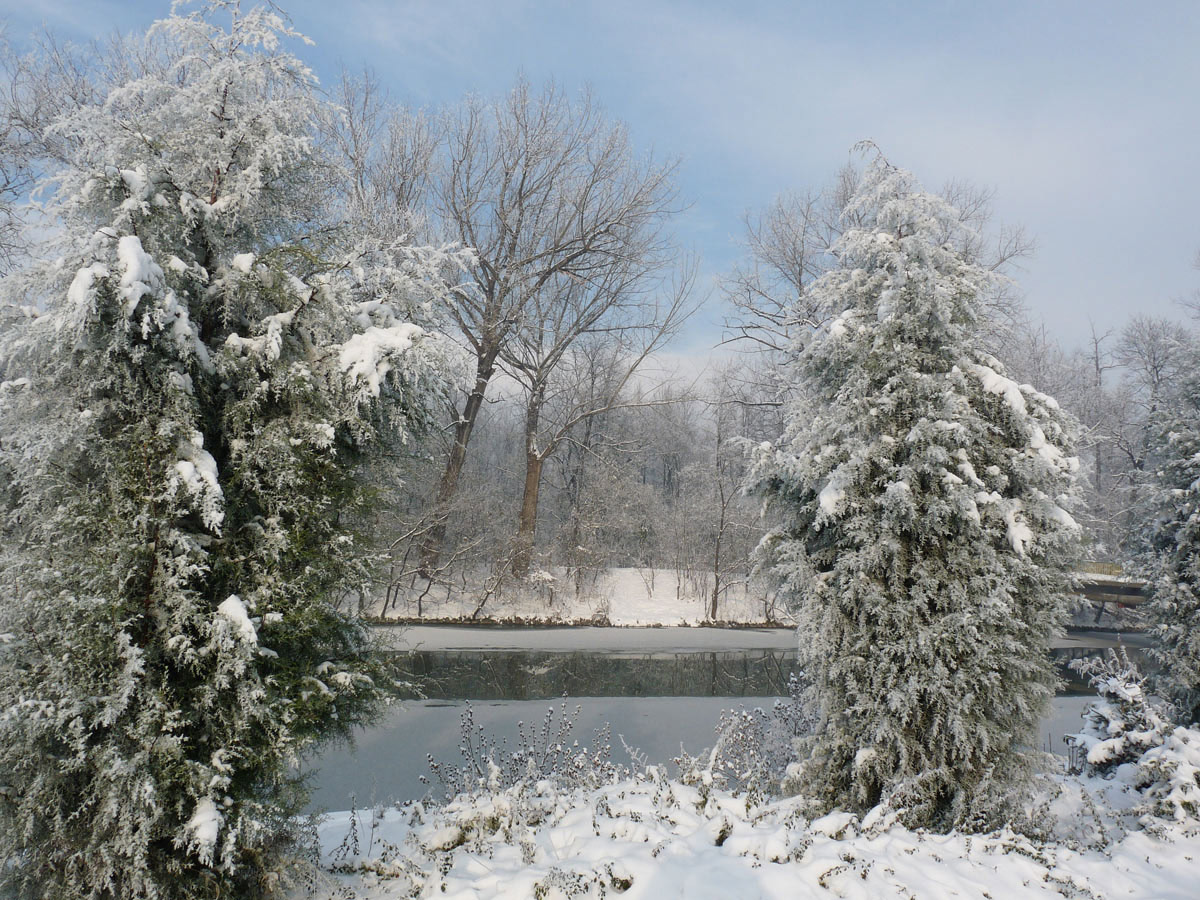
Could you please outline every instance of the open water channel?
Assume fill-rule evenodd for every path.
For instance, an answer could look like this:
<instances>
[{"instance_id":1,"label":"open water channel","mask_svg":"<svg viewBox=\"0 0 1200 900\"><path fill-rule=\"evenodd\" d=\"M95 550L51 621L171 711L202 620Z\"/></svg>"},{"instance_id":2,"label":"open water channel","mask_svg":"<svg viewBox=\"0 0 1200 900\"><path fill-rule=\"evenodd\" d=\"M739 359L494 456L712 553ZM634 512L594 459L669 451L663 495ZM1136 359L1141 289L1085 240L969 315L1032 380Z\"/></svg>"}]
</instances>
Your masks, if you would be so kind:
<instances>
[{"instance_id":1,"label":"open water channel","mask_svg":"<svg viewBox=\"0 0 1200 900\"><path fill-rule=\"evenodd\" d=\"M456 764L460 759L461 719L469 701L475 722L492 735L513 741L520 723L539 725L549 708L579 710L571 736L584 746L594 746L593 734L606 723L610 724L614 761L628 762L623 743L638 750L649 763L667 763L684 748L694 754L711 745L721 712L741 706L770 708L777 696L786 695L788 678L796 665L796 633L786 629L643 628L473 628L424 626L380 630L420 685L425 698L397 703L377 726L358 732L354 747L334 747L310 764L313 809L346 809L353 802L362 807L421 797L430 791L428 758ZM1091 695L1067 665L1071 659L1094 655L1122 641L1135 658L1143 656L1147 640L1138 634L1119 637L1105 631L1068 634L1056 647L1053 654L1067 682L1042 730L1042 748L1064 753L1063 734L1076 731Z\"/></svg>"}]
</instances>

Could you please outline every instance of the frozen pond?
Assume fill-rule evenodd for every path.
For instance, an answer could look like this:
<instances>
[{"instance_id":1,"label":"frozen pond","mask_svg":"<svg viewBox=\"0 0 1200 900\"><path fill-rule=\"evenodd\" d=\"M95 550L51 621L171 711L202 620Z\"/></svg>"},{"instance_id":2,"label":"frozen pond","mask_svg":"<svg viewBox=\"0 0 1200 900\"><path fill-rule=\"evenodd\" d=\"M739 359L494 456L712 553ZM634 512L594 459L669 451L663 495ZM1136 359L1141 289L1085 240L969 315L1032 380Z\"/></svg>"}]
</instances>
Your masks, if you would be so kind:
<instances>
[{"instance_id":1,"label":"frozen pond","mask_svg":"<svg viewBox=\"0 0 1200 900\"><path fill-rule=\"evenodd\" d=\"M429 773L427 756L457 764L461 717L470 699L476 723L495 736L515 738L518 723L539 724L549 707L581 708L571 738L592 747L595 729L611 724L613 760L627 762L622 740L652 763L668 763L683 747L693 754L711 745L721 711L741 706L769 708L782 692L795 663L795 634L783 629L627 628L542 629L425 627L397 630L387 636L397 650L410 647L404 658L407 668L424 683L425 700L398 703L378 726L359 733L355 748L332 748L311 766L314 809L345 809L354 797L359 807L421 797L431 788L420 779ZM1044 723L1041 746L1063 753L1062 734L1078 729L1081 712L1090 698L1076 680L1055 702L1053 715ZM1110 633L1069 635L1054 652L1062 669L1072 657L1092 655L1117 641ZM1138 635L1124 639L1134 655L1146 644Z\"/></svg>"}]
</instances>

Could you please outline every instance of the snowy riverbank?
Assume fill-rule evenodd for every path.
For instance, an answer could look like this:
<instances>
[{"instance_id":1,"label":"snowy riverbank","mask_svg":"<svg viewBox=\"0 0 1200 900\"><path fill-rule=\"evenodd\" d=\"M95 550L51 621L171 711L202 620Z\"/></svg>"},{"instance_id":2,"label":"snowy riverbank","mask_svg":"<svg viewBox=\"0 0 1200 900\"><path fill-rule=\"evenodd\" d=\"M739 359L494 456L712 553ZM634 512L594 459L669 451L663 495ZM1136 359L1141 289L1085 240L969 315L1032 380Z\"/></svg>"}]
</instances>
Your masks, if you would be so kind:
<instances>
[{"instance_id":1,"label":"snowy riverbank","mask_svg":"<svg viewBox=\"0 0 1200 900\"><path fill-rule=\"evenodd\" d=\"M610 726L616 758L628 762L620 746L623 739L650 763L667 764L684 748L695 754L713 743L715 727L724 710L772 706L772 694L782 692L798 640L791 629L545 627L541 628L414 626L375 629L395 649L428 651L444 666L441 653L465 658L440 671L436 689L426 686L431 698L395 704L376 725L357 734L354 746L335 746L310 763L314 788L311 809L344 810L355 796L364 805L419 799L426 793L427 757L455 760L461 743L460 720L467 699L473 700L475 720L498 738L514 740L518 721L536 722L567 693L567 708L579 708L574 735L585 742L606 723ZM1062 736L1079 729L1082 711L1095 695L1058 696L1039 730L1037 747L1065 755ZM1056 644L1072 656L1114 644L1114 637L1104 633L1066 635ZM758 673L781 668L774 688L765 688ZM480 686L505 686L514 690L480 690ZM463 685L453 681L465 671L469 676ZM693 655L706 657L700 665L687 659ZM645 669L655 660L653 674Z\"/></svg>"},{"instance_id":2,"label":"snowy riverbank","mask_svg":"<svg viewBox=\"0 0 1200 900\"><path fill-rule=\"evenodd\" d=\"M860 820L842 813L808 821L794 798L769 800L722 788L719 776L654 764L600 788L571 787L547 778L484 786L444 804L384 800L426 794L430 787L416 782L399 792L394 770L427 771L425 752L452 761L462 704L434 701L403 704L387 722L362 737L357 749L328 759L319 777L329 807L356 793L364 808L328 814L319 828L322 874L315 896L319 900L389 900L402 897L447 897L461 900L598 897L718 900L808 896L962 898L1072 897L1177 900L1194 897L1193 869L1200 851L1200 822L1143 819L1138 807L1146 799L1128 781L1058 775L1044 781L1037 838L1005 830L985 835L941 835L907 830L881 810ZM392 648L491 654L525 650L547 653L640 654L789 651L795 648L796 632L786 628L637 627L490 627L407 626L376 628ZM587 698L574 735L584 741L603 721L614 722L613 739L642 749L642 762L671 759L681 742L694 753L710 742L719 709L739 706L731 698ZM515 717L535 722L548 704L545 700L480 705L472 718L486 733L508 740L502 723ZM1057 749L1062 735L1077 730L1092 695L1056 698L1054 714L1043 724L1042 744ZM1088 649L1118 644L1115 635L1067 634L1055 646ZM702 725L692 737L672 717L690 704L701 708ZM639 723L614 706L636 704L651 711L644 730ZM652 745L651 736L667 730L675 740L670 750ZM365 771L374 779L368 789L350 776Z\"/></svg>"},{"instance_id":3,"label":"snowy riverbank","mask_svg":"<svg viewBox=\"0 0 1200 900\"><path fill-rule=\"evenodd\" d=\"M592 573L578 583L561 566L547 570L538 570L522 581L508 580L481 605L479 598L486 593L484 573L477 574L473 587L431 585L419 579L405 588L394 585L366 611L375 621L416 625L563 626L674 627L727 627L775 628L793 625L792 617L765 583L742 575L731 579L720 589L715 620L712 613L712 572L682 573L670 569L614 568ZM1099 610L1089 605L1076 611L1073 621L1077 627L1135 630L1143 625L1136 609L1119 608L1114 599Z\"/></svg>"},{"instance_id":4,"label":"snowy riverbank","mask_svg":"<svg viewBox=\"0 0 1200 900\"><path fill-rule=\"evenodd\" d=\"M371 612L382 620L453 622L473 621L538 624L605 624L617 626L693 626L712 622L712 572L683 573L667 569L639 568L613 568L590 573L578 582L561 566L546 570L536 570L523 580L500 581L498 587L482 572L467 580L468 588L431 585L419 579L405 588L393 586ZM788 625L792 620L765 585L741 575L729 578L719 591L716 622L744 625ZM488 599L482 605L479 598L487 593Z\"/></svg>"}]
</instances>

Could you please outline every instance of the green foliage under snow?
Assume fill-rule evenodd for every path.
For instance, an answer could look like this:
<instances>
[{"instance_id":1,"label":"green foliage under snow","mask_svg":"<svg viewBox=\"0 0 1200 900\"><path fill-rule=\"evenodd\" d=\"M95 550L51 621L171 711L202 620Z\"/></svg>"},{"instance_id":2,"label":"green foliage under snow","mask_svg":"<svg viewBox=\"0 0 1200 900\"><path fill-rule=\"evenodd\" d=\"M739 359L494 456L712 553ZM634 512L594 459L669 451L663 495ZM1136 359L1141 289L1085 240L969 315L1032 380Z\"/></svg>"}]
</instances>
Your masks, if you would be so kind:
<instances>
[{"instance_id":1,"label":"green foliage under snow","mask_svg":"<svg viewBox=\"0 0 1200 900\"><path fill-rule=\"evenodd\" d=\"M1153 476L1146 487L1149 522L1144 534L1150 602L1147 607L1151 621L1155 624L1159 645L1154 651L1164 668L1157 680L1158 688L1177 702L1184 724L1200 722L1200 539L1200 383L1189 377L1178 396L1165 403L1164 420L1152 443Z\"/></svg>"},{"instance_id":2,"label":"green foliage under snow","mask_svg":"<svg viewBox=\"0 0 1200 900\"><path fill-rule=\"evenodd\" d=\"M311 74L279 45L293 36L277 13L214 0L190 15L174 15L121 49L127 59L96 74L95 100L67 108L47 131L47 213L57 225L39 263L3 283L8 303L42 311L6 331L0 365L0 475L5 499L0 580L0 888L45 898L254 897L274 884L305 793L292 768L304 751L370 718L386 687L362 629L331 602L341 593L363 588L368 574L351 528L362 507L361 466L423 428L442 380L444 350L432 332L454 255L407 246L378 246L339 228L326 191L326 170L311 141L316 101Z\"/></svg>"},{"instance_id":3,"label":"green foliage under snow","mask_svg":"<svg viewBox=\"0 0 1200 900\"><path fill-rule=\"evenodd\" d=\"M1082 752L1085 774L1110 779L1137 790L1140 801L1133 809L1142 815L1142 825L1154 831L1161 828L1160 818L1182 822L1200 817L1200 731L1173 725L1165 703L1146 694L1146 680L1123 648L1071 665L1089 678L1100 698L1085 711L1083 731L1065 738Z\"/></svg>"}]
</instances>

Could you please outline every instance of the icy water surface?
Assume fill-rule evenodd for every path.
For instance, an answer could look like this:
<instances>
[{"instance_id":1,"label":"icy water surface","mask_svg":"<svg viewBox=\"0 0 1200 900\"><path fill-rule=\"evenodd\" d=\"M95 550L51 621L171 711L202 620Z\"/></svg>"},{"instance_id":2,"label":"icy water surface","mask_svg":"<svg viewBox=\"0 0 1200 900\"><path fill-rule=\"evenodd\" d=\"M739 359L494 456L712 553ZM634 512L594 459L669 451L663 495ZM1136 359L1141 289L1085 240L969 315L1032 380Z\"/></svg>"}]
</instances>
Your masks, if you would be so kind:
<instances>
[{"instance_id":1,"label":"icy water surface","mask_svg":"<svg viewBox=\"0 0 1200 900\"><path fill-rule=\"evenodd\" d=\"M572 738L591 747L595 730L608 723L611 727L614 761L627 762L622 740L652 763L668 763L682 748L694 754L711 745L721 711L741 706L769 708L783 694L796 661L795 634L780 629L421 629L398 633L395 645L422 648L403 652L404 665L423 686L425 699L397 704L376 727L359 732L355 748L333 748L312 765L313 809L348 809L352 798L360 807L422 797L431 787L420 779L429 773L427 755L449 762L458 762L462 714L470 700L474 718L487 732L513 740L519 723L540 724L548 708L579 710ZM1066 665L1073 658L1093 655L1116 642L1110 633L1069 635L1053 653L1068 684L1043 728L1042 747L1063 753L1062 734L1076 730L1089 695ZM1136 636L1126 639L1132 656L1142 656L1145 641ZM517 649L522 639L535 649Z\"/></svg>"}]
</instances>

